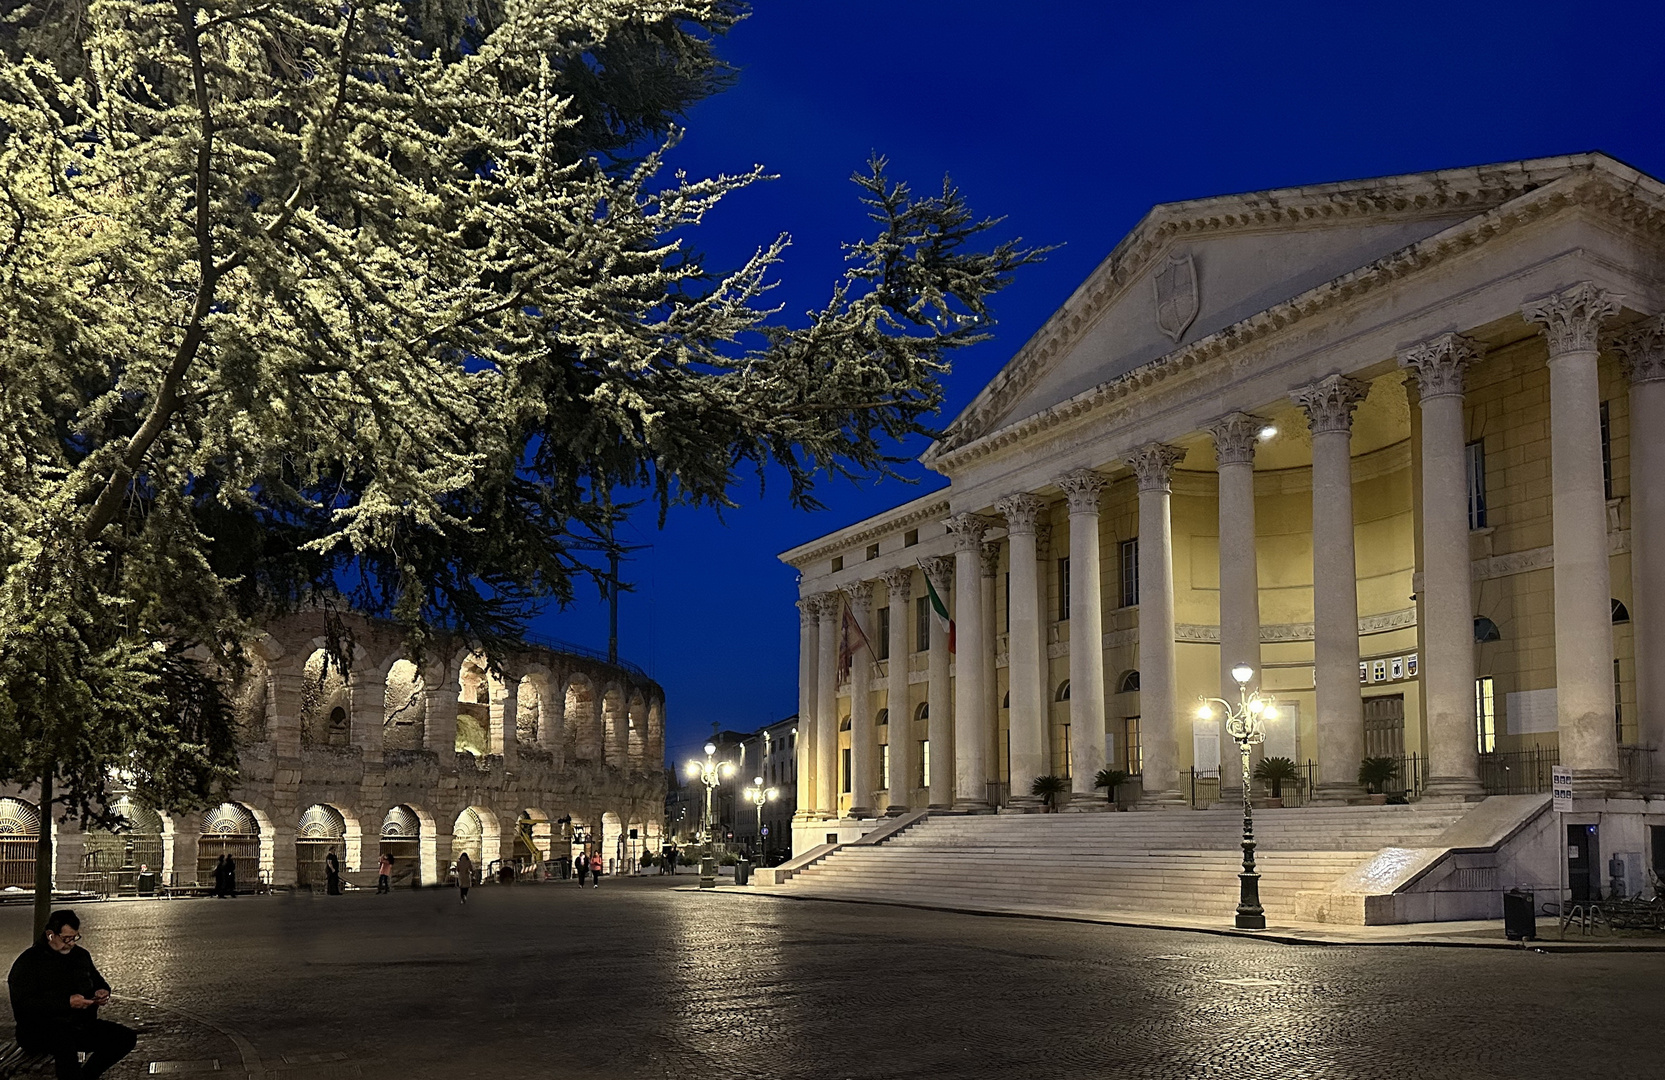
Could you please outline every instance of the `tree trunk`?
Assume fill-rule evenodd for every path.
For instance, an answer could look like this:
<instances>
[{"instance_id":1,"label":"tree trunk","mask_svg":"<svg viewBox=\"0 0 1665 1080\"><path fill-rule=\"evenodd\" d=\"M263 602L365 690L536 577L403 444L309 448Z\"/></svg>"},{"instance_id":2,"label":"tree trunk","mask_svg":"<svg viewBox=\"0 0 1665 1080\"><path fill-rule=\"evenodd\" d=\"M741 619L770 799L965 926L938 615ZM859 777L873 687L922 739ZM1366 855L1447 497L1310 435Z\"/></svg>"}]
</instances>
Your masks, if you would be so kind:
<instances>
[{"instance_id":1,"label":"tree trunk","mask_svg":"<svg viewBox=\"0 0 1665 1080\"><path fill-rule=\"evenodd\" d=\"M52 909L53 849L51 827L52 821L53 775L50 769L43 774L40 783L40 823L37 843L34 906L34 934L37 939L45 930L47 919Z\"/></svg>"}]
</instances>

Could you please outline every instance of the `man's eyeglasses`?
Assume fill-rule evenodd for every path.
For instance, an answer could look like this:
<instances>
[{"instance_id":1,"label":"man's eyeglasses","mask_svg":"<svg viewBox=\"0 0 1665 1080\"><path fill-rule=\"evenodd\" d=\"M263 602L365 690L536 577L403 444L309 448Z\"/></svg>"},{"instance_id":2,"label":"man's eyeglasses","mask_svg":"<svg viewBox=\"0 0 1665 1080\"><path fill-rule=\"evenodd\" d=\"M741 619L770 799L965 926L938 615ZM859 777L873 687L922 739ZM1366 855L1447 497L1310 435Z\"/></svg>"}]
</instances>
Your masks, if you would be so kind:
<instances>
[{"instance_id":1,"label":"man's eyeglasses","mask_svg":"<svg viewBox=\"0 0 1665 1080\"><path fill-rule=\"evenodd\" d=\"M81 936L77 933L71 934L65 934L60 933L51 935L55 937L60 941L67 944L74 944L81 940Z\"/></svg>"}]
</instances>

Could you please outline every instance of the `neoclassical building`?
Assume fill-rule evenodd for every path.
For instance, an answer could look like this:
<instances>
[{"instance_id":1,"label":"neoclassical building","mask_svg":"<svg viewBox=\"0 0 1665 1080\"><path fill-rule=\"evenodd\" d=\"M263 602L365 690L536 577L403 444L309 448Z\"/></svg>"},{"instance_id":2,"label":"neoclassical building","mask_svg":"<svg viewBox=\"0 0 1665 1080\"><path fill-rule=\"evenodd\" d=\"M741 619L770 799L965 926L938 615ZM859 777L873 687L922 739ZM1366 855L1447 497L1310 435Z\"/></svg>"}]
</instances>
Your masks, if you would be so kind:
<instances>
[{"instance_id":1,"label":"neoclassical building","mask_svg":"<svg viewBox=\"0 0 1665 1080\"><path fill-rule=\"evenodd\" d=\"M1581 808L1657 812L1665 711L1665 184L1597 153L1157 205L944 432L922 458L949 486L783 553L801 577L799 851L843 823L921 808L972 810L1026 802L1037 775L1067 776L1076 808L1106 805L1093 779L1106 766L1132 773L1144 807L1190 805L1192 776L1237 759L1218 722L1195 717L1198 695L1236 695L1230 668L1244 663L1281 707L1263 751L1310 767L1313 802L1357 801L1362 758L1395 756L1412 797L1455 799L1536 788L1521 770L1557 761L1572 770ZM838 674L846 614L873 645ZM951 611L955 643L931 614L927 581ZM1241 789L1228 766L1219 786Z\"/></svg>"},{"instance_id":2,"label":"neoclassical building","mask_svg":"<svg viewBox=\"0 0 1665 1080\"><path fill-rule=\"evenodd\" d=\"M482 655L467 647L434 653L418 668L395 628L348 616L352 661L345 672L328 661L322 619L297 616L272 624L254 645L252 669L234 692L240 727L240 776L227 802L204 813L126 803L133 831L118 835L54 825L58 888L146 866L170 883L207 882L218 856L230 853L238 863L240 886L257 881L282 886L322 881L325 854L334 849L344 871L374 874L381 851L394 856L401 883L439 883L458 854L467 850L477 869L570 857L573 836L610 859L657 846L664 795L664 691L636 667L527 642L494 673ZM41 819L28 791L0 799L0 873L6 885L32 883L33 844ZM632 828L640 839L621 845Z\"/></svg>"}]
</instances>

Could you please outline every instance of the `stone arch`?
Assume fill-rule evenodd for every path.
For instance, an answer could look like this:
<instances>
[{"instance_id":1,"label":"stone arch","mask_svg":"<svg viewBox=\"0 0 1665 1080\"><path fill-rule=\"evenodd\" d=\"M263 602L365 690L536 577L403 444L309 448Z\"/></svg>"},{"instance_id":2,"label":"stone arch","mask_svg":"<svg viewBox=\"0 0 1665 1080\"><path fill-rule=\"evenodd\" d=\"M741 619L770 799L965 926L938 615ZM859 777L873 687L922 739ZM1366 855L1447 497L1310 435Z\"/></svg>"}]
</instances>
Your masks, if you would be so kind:
<instances>
[{"instance_id":1,"label":"stone arch","mask_svg":"<svg viewBox=\"0 0 1665 1080\"><path fill-rule=\"evenodd\" d=\"M1128 669L1119 675L1116 682L1116 693L1137 693L1140 688L1140 672L1136 669Z\"/></svg>"},{"instance_id":2,"label":"stone arch","mask_svg":"<svg viewBox=\"0 0 1665 1080\"><path fill-rule=\"evenodd\" d=\"M548 715L550 698L549 676L546 670L540 668L528 671L518 681L517 708L514 724L515 737L520 747L537 750L548 750L546 729L553 722L558 729L558 720Z\"/></svg>"},{"instance_id":3,"label":"stone arch","mask_svg":"<svg viewBox=\"0 0 1665 1080\"><path fill-rule=\"evenodd\" d=\"M326 883L325 861L328 854L334 851L343 869L349 868L346 850L349 835L346 817L339 809L327 803L317 803L305 809L299 816L295 833L297 885L317 887Z\"/></svg>"},{"instance_id":4,"label":"stone arch","mask_svg":"<svg viewBox=\"0 0 1665 1080\"><path fill-rule=\"evenodd\" d=\"M384 701L383 750L417 751L423 748L426 716L426 687L421 673L411 660L400 658L391 665L387 675Z\"/></svg>"},{"instance_id":5,"label":"stone arch","mask_svg":"<svg viewBox=\"0 0 1665 1080\"><path fill-rule=\"evenodd\" d=\"M588 677L581 673L574 673L567 681L563 695L565 702L564 713L565 723L563 740L566 745L568 761L600 763L602 759L602 735L594 685Z\"/></svg>"},{"instance_id":6,"label":"stone arch","mask_svg":"<svg viewBox=\"0 0 1665 1080\"><path fill-rule=\"evenodd\" d=\"M493 752L491 736L492 706L500 697L484 657L477 654L470 654L463 659L458 671L459 690L454 748L456 753L469 753L478 760L484 758ZM443 755L445 748L431 747Z\"/></svg>"},{"instance_id":7,"label":"stone arch","mask_svg":"<svg viewBox=\"0 0 1665 1080\"><path fill-rule=\"evenodd\" d=\"M540 807L528 807L522 809L517 819L515 833L509 857L520 867L533 867L544 863L554 857L555 836L551 816Z\"/></svg>"},{"instance_id":8,"label":"stone arch","mask_svg":"<svg viewBox=\"0 0 1665 1080\"><path fill-rule=\"evenodd\" d=\"M118 831L95 828L85 830L82 860L83 869L88 872L113 875L109 883L119 890L131 889L136 883L135 875L142 869L166 874L167 864L166 825L162 813L124 793L111 807L126 820L126 827Z\"/></svg>"},{"instance_id":9,"label":"stone arch","mask_svg":"<svg viewBox=\"0 0 1665 1080\"><path fill-rule=\"evenodd\" d=\"M1058 686L1055 692L1054 702L1068 702L1071 698L1071 685L1069 679L1064 679Z\"/></svg>"},{"instance_id":10,"label":"stone arch","mask_svg":"<svg viewBox=\"0 0 1665 1080\"><path fill-rule=\"evenodd\" d=\"M501 859L502 840L501 825L495 812L484 805L468 805L460 811L453 824L451 861L453 865L463 852L467 851L477 873L483 879Z\"/></svg>"},{"instance_id":11,"label":"stone arch","mask_svg":"<svg viewBox=\"0 0 1665 1080\"><path fill-rule=\"evenodd\" d=\"M29 887L34 884L36 851L42 819L38 807L34 804L18 797L0 798L0 887L7 886Z\"/></svg>"},{"instance_id":12,"label":"stone arch","mask_svg":"<svg viewBox=\"0 0 1665 1080\"><path fill-rule=\"evenodd\" d=\"M350 699L347 682L347 674L324 648L316 648L308 656L302 668L299 709L300 738L303 744L338 746L351 745Z\"/></svg>"},{"instance_id":13,"label":"stone arch","mask_svg":"<svg viewBox=\"0 0 1665 1080\"><path fill-rule=\"evenodd\" d=\"M264 813L246 802L228 801L206 811L200 817L196 872L198 881L211 880L218 858L223 855L232 860L236 874L237 886L240 891L252 891L253 886L272 873L275 866L274 834Z\"/></svg>"},{"instance_id":14,"label":"stone arch","mask_svg":"<svg viewBox=\"0 0 1665 1080\"><path fill-rule=\"evenodd\" d=\"M412 868L412 885L439 882L438 836L433 815L418 805L403 802L392 807L384 814L380 828L379 853L387 853L394 861L394 879L404 878L406 868Z\"/></svg>"},{"instance_id":15,"label":"stone arch","mask_svg":"<svg viewBox=\"0 0 1665 1080\"><path fill-rule=\"evenodd\" d=\"M603 763L622 768L627 765L628 745L628 718L624 695L618 685L608 686L602 697L603 743Z\"/></svg>"},{"instance_id":16,"label":"stone arch","mask_svg":"<svg viewBox=\"0 0 1665 1080\"><path fill-rule=\"evenodd\" d=\"M639 691L630 695L627 707L627 761L631 771L638 772L642 771L646 762L647 745L648 715L646 703Z\"/></svg>"},{"instance_id":17,"label":"stone arch","mask_svg":"<svg viewBox=\"0 0 1665 1080\"><path fill-rule=\"evenodd\" d=\"M927 702L922 702L915 708L914 717L914 721L926 721L929 717L929 708Z\"/></svg>"}]
</instances>

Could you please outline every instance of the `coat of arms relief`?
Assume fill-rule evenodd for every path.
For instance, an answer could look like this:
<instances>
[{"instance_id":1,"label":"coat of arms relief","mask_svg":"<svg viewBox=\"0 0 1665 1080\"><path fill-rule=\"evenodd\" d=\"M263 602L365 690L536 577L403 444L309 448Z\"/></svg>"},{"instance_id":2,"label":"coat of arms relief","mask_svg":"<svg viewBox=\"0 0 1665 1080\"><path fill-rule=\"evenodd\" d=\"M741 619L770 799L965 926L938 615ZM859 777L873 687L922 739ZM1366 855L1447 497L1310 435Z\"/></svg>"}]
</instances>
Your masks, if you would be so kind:
<instances>
[{"instance_id":1,"label":"coat of arms relief","mask_svg":"<svg viewBox=\"0 0 1665 1080\"><path fill-rule=\"evenodd\" d=\"M1156 270L1153 279L1158 327L1172 340L1177 343L1199 313L1199 297L1196 269L1192 255L1188 252L1182 255L1170 253Z\"/></svg>"}]
</instances>

